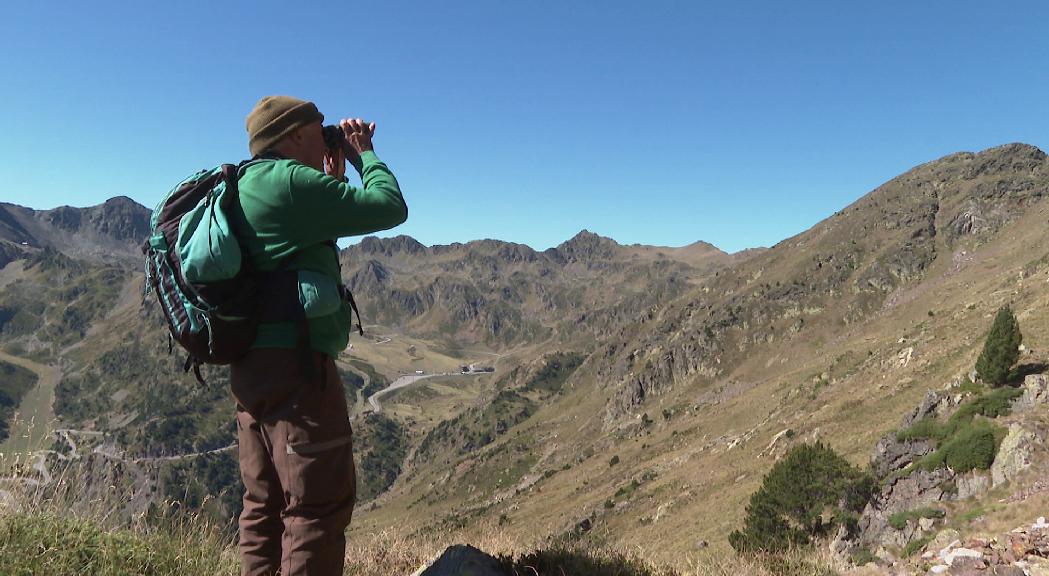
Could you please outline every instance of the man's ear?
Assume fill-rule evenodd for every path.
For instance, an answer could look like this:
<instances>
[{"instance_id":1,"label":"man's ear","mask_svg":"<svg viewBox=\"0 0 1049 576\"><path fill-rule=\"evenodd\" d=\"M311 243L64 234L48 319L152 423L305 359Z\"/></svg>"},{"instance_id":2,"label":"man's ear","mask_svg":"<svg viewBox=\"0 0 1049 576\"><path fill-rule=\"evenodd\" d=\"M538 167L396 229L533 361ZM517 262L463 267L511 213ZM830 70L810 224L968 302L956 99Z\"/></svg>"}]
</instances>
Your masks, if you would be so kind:
<instances>
[{"instance_id":1,"label":"man's ear","mask_svg":"<svg viewBox=\"0 0 1049 576\"><path fill-rule=\"evenodd\" d=\"M304 127L299 127L288 135L286 138L293 144L297 146L301 145L303 141L305 136L303 131Z\"/></svg>"}]
</instances>

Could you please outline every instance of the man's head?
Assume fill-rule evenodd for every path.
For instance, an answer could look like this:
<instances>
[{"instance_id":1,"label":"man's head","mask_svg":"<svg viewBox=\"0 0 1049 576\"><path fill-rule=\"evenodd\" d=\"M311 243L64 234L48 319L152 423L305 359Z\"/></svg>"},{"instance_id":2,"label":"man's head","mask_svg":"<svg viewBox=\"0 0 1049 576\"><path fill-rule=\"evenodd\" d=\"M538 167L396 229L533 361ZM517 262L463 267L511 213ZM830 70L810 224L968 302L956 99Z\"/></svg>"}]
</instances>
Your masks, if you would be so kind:
<instances>
[{"instance_id":1,"label":"man's head","mask_svg":"<svg viewBox=\"0 0 1049 576\"><path fill-rule=\"evenodd\" d=\"M249 137L249 150L253 156L272 150L322 171L325 148L321 127L324 117L313 103L288 96L268 96L260 99L246 119L246 126Z\"/></svg>"}]
</instances>

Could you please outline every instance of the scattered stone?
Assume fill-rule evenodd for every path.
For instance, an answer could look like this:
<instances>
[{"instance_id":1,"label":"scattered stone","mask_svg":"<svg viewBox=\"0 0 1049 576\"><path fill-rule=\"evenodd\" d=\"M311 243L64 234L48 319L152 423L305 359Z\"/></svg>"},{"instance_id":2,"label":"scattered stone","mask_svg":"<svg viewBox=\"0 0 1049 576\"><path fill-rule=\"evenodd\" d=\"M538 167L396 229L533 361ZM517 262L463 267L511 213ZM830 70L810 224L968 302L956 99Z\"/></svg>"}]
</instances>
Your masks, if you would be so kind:
<instances>
[{"instance_id":1,"label":"scattered stone","mask_svg":"<svg viewBox=\"0 0 1049 576\"><path fill-rule=\"evenodd\" d=\"M709 544L706 540L698 540L696 543L696 548L699 549L703 549L708 548Z\"/></svg>"},{"instance_id":2,"label":"scattered stone","mask_svg":"<svg viewBox=\"0 0 1049 576\"><path fill-rule=\"evenodd\" d=\"M980 551L967 548L954 548L941 551L940 557L947 565L953 565L960 558L965 558L982 559L984 555Z\"/></svg>"},{"instance_id":3,"label":"scattered stone","mask_svg":"<svg viewBox=\"0 0 1049 576\"><path fill-rule=\"evenodd\" d=\"M424 567L411 576L508 576L497 559L469 545L455 545L446 549L429 567Z\"/></svg>"},{"instance_id":4,"label":"scattered stone","mask_svg":"<svg viewBox=\"0 0 1049 576\"><path fill-rule=\"evenodd\" d=\"M948 574L952 576L1049 576L1049 525L1044 518L1039 518L1030 528L1020 527L997 538L973 537L963 543L956 538L958 533L953 530L943 530L928 544L927 550L939 550L938 554L923 553L922 559L927 562L939 559L941 563L929 570L928 574Z\"/></svg>"},{"instance_id":5,"label":"scattered stone","mask_svg":"<svg viewBox=\"0 0 1049 576\"><path fill-rule=\"evenodd\" d=\"M576 524L575 529L577 533L584 533L589 532L592 528L592 522L589 518L585 518Z\"/></svg>"},{"instance_id":6,"label":"scattered stone","mask_svg":"<svg viewBox=\"0 0 1049 576\"><path fill-rule=\"evenodd\" d=\"M963 556L954 559L950 564L950 568L948 574L952 576L982 576L986 574L987 564L982 558Z\"/></svg>"}]
</instances>

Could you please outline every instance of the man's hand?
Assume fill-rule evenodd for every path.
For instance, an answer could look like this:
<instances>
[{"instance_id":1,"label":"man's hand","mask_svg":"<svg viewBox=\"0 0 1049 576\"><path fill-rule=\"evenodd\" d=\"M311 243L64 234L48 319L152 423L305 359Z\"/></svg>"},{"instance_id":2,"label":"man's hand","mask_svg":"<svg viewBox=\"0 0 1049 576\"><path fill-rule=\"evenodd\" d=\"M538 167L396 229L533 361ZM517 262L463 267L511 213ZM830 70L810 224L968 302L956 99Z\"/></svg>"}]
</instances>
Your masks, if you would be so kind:
<instances>
[{"instance_id":1,"label":"man's hand","mask_svg":"<svg viewBox=\"0 0 1049 576\"><path fill-rule=\"evenodd\" d=\"M344 153L347 158L352 158L358 156L363 152L373 150L372 142L371 140L375 130L375 123L367 123L361 119L358 118L354 119L343 119L340 123L344 136Z\"/></svg>"},{"instance_id":2,"label":"man's hand","mask_svg":"<svg viewBox=\"0 0 1049 576\"><path fill-rule=\"evenodd\" d=\"M324 156L324 169L325 173L341 181L345 178L345 156L342 149L327 149Z\"/></svg>"}]
</instances>

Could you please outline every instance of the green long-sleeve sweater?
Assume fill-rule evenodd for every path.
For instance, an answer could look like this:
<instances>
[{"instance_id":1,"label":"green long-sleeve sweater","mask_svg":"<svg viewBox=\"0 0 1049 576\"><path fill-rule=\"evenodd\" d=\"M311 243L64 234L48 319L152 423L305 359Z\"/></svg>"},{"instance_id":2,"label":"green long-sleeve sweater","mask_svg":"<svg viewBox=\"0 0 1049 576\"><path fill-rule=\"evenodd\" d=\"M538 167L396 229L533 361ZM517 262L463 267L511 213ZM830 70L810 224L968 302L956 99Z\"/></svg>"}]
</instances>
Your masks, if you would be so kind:
<instances>
[{"instance_id":1,"label":"green long-sleeve sweater","mask_svg":"<svg viewBox=\"0 0 1049 576\"><path fill-rule=\"evenodd\" d=\"M328 242L342 237L366 234L395 227L407 219L407 208L396 180L389 168L369 150L353 162L362 179L363 189L339 181L297 161L285 159L259 161L246 167L239 180L239 204L230 211L239 238L257 268L264 271L274 270L285 258L295 254L287 268L299 271L299 290L309 321L311 347L317 351L335 357L346 347L351 327L350 307L338 296L337 285L340 280L340 269L337 255ZM253 347L295 348L297 344L297 334L294 323L261 324Z\"/></svg>"}]
</instances>

